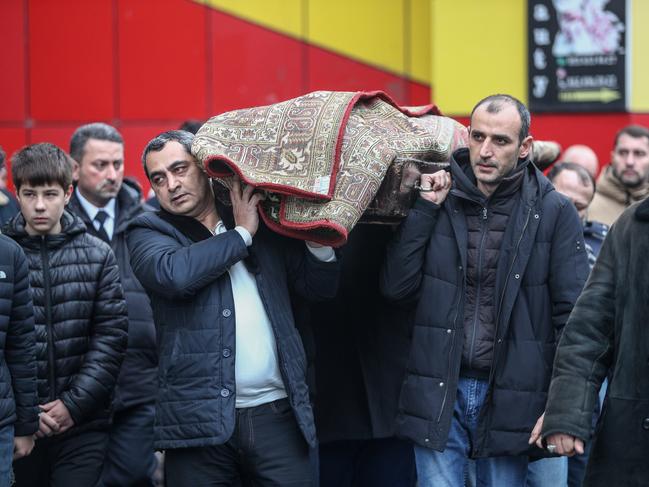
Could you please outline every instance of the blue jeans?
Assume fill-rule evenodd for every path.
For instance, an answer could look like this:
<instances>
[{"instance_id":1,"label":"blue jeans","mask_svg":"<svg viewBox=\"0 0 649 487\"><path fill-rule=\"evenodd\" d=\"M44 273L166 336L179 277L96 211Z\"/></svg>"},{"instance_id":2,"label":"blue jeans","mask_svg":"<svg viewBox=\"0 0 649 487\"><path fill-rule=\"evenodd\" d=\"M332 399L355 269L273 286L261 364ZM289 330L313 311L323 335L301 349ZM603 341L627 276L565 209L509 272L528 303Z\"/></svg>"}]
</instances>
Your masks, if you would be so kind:
<instances>
[{"instance_id":1,"label":"blue jeans","mask_svg":"<svg viewBox=\"0 0 649 487\"><path fill-rule=\"evenodd\" d=\"M420 487L464 487L468 468L468 461L475 436L478 418L488 390L488 381L460 377L451 425L445 451L440 452L415 445L415 456ZM528 456L517 456L515 457L502 457L480 458L475 461L476 487L524 487L527 474Z\"/></svg>"},{"instance_id":2,"label":"blue jeans","mask_svg":"<svg viewBox=\"0 0 649 487\"><path fill-rule=\"evenodd\" d=\"M530 463L528 468L527 487L567 487L568 465L568 457L555 457L553 458L546 458Z\"/></svg>"},{"instance_id":3,"label":"blue jeans","mask_svg":"<svg viewBox=\"0 0 649 487\"><path fill-rule=\"evenodd\" d=\"M8 425L0 429L0 487L8 487L12 485L12 480L13 476L12 467L14 444L14 425Z\"/></svg>"}]
</instances>

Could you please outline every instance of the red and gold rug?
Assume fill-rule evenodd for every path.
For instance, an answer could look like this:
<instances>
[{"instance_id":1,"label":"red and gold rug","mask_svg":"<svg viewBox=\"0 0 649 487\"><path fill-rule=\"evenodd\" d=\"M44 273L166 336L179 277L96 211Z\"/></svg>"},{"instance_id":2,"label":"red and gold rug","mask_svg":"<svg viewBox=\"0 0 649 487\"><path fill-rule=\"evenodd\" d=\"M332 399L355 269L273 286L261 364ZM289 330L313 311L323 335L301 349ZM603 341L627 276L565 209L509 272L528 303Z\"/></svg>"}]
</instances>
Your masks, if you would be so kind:
<instances>
[{"instance_id":1,"label":"red and gold rug","mask_svg":"<svg viewBox=\"0 0 649 487\"><path fill-rule=\"evenodd\" d=\"M454 120L442 116L434 105L410 108L397 106L384 92L332 92L318 91L277 104L233 111L213 117L197 133L191 151L203 165L210 176L228 184L228 179L234 172L246 183L268 192L266 200L260 204L260 214L269 227L281 234L335 246L344 245L348 234L376 195L389 166L398 158L410 158L427 162L446 162L454 149L467 145L466 129Z\"/></svg>"}]
</instances>

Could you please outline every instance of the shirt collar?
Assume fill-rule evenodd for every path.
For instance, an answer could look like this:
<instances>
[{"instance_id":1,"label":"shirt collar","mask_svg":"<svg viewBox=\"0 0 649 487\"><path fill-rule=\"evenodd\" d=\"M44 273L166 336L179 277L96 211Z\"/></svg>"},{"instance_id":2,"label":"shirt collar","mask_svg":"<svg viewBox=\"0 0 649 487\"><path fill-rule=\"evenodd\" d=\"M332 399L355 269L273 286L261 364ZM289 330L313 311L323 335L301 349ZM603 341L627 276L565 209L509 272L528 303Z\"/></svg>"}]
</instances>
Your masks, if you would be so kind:
<instances>
[{"instance_id":1,"label":"shirt collar","mask_svg":"<svg viewBox=\"0 0 649 487\"><path fill-rule=\"evenodd\" d=\"M225 233L227 230L222 220L219 220L214 230L214 235L218 235L222 233Z\"/></svg>"},{"instance_id":2,"label":"shirt collar","mask_svg":"<svg viewBox=\"0 0 649 487\"><path fill-rule=\"evenodd\" d=\"M82 207L88 215L91 221L93 221L100 210L104 211L108 214L109 218L115 219L116 198L112 198L103 208L99 208L94 205L85 198L81 193L78 188L75 188L76 195Z\"/></svg>"}]
</instances>

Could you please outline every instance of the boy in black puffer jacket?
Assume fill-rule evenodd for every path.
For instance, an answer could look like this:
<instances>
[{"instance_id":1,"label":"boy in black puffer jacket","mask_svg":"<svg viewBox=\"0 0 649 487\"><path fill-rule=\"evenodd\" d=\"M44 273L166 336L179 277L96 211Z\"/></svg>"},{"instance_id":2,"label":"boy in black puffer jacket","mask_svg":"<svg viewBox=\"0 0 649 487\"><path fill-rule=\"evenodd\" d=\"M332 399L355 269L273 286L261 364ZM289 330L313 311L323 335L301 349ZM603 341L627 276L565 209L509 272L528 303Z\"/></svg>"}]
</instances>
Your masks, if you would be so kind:
<instances>
[{"instance_id":1,"label":"boy in black puffer jacket","mask_svg":"<svg viewBox=\"0 0 649 487\"><path fill-rule=\"evenodd\" d=\"M2 230L23 248L28 259L36 325L36 355L38 367L38 397L41 411L36 446L31 456L15 462L16 485L91 486L96 484L101 472L108 436L107 428L110 417L109 405L127 344L127 313L116 260L109 246L99 239L88 234L82 221L64 210L72 190L72 164L66 153L52 144L37 144L24 148L14 156L12 170L21 212Z\"/></svg>"}]
</instances>

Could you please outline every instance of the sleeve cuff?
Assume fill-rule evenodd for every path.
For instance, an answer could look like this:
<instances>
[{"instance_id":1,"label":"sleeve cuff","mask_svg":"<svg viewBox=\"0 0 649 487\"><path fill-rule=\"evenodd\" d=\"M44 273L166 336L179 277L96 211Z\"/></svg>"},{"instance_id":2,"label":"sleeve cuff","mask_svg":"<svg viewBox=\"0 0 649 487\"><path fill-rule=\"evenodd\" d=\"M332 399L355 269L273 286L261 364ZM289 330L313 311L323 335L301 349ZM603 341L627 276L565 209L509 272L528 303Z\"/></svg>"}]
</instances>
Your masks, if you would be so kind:
<instances>
[{"instance_id":1,"label":"sleeve cuff","mask_svg":"<svg viewBox=\"0 0 649 487\"><path fill-rule=\"evenodd\" d=\"M233 229L238 232L244 241L245 245L249 247L252 243L252 237L250 234L244 227L240 226L237 226Z\"/></svg>"},{"instance_id":2,"label":"sleeve cuff","mask_svg":"<svg viewBox=\"0 0 649 487\"><path fill-rule=\"evenodd\" d=\"M431 212L438 211L442 206L438 204L425 199L420 196L418 196L415 201L415 203L412 208L430 213Z\"/></svg>"},{"instance_id":3,"label":"sleeve cuff","mask_svg":"<svg viewBox=\"0 0 649 487\"><path fill-rule=\"evenodd\" d=\"M314 246L310 241L305 241L307 248L314 257L318 260L322 262L336 262L336 256L335 252L332 247L328 246Z\"/></svg>"}]
</instances>

